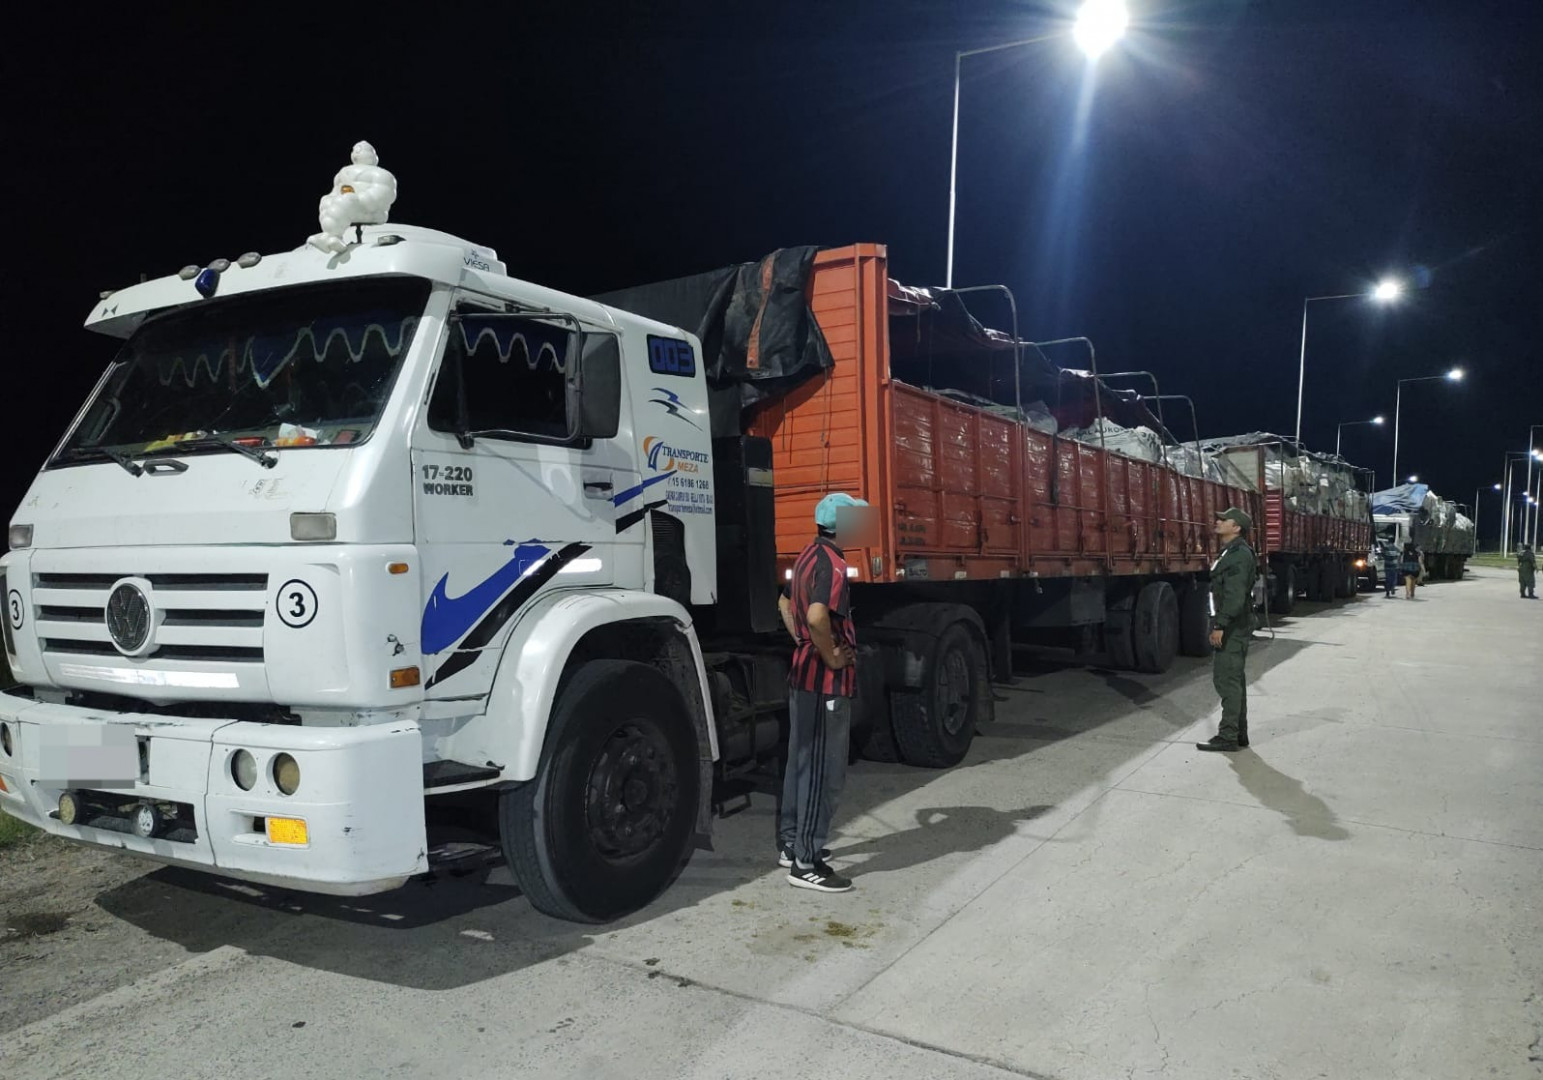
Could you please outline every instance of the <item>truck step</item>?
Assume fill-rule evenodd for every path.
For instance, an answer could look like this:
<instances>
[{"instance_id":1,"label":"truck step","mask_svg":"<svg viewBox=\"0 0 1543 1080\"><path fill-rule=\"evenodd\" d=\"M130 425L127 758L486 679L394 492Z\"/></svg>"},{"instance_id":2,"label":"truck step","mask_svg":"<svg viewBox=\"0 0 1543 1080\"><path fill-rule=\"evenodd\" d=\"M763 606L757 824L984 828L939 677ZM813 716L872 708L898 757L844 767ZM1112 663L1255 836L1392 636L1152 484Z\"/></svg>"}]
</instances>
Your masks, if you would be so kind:
<instances>
[{"instance_id":1,"label":"truck step","mask_svg":"<svg viewBox=\"0 0 1543 1080\"><path fill-rule=\"evenodd\" d=\"M453 871L462 870L471 871L486 863L491 862L501 857L500 848L494 843L483 843L467 841L443 841L430 847L427 853L431 869Z\"/></svg>"},{"instance_id":2,"label":"truck step","mask_svg":"<svg viewBox=\"0 0 1543 1080\"><path fill-rule=\"evenodd\" d=\"M424 786L425 790L448 787L497 779L502 773L496 768L472 765L454 761L443 760L424 764L423 769Z\"/></svg>"}]
</instances>

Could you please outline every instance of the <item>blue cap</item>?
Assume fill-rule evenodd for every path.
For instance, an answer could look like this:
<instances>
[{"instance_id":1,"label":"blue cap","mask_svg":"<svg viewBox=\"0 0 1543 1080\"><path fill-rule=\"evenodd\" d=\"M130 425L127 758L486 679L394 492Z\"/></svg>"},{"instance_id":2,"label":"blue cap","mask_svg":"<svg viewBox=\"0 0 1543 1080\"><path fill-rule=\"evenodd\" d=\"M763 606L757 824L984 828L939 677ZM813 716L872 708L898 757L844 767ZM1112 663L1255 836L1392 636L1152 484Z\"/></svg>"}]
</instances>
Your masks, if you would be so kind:
<instances>
[{"instance_id":1,"label":"blue cap","mask_svg":"<svg viewBox=\"0 0 1543 1080\"><path fill-rule=\"evenodd\" d=\"M817 505L815 511L815 522L820 529L832 530L836 528L839 509L849 507L865 507L869 505L866 501L855 498L844 492L835 492L824 497Z\"/></svg>"}]
</instances>

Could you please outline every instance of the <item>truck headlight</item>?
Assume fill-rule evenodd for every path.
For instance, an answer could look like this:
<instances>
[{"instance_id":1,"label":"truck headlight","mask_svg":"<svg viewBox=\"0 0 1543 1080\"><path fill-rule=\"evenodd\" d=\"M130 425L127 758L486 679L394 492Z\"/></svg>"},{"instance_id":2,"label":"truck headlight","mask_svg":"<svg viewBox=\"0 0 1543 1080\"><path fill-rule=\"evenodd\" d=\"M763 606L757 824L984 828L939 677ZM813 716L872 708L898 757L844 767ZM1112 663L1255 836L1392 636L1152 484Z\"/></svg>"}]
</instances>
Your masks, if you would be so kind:
<instances>
[{"instance_id":1,"label":"truck headlight","mask_svg":"<svg viewBox=\"0 0 1543 1080\"><path fill-rule=\"evenodd\" d=\"M33 526L29 524L13 524L9 526L8 539L8 545L11 550L18 550L31 547L33 537Z\"/></svg>"},{"instance_id":2,"label":"truck headlight","mask_svg":"<svg viewBox=\"0 0 1543 1080\"><path fill-rule=\"evenodd\" d=\"M286 796L293 795L297 790L300 783L300 768L297 761L290 755L286 753L280 753L274 758L272 767L274 782L282 794Z\"/></svg>"},{"instance_id":3,"label":"truck headlight","mask_svg":"<svg viewBox=\"0 0 1543 1080\"><path fill-rule=\"evenodd\" d=\"M254 787L257 777L257 766L253 755L245 749L238 749L232 757L231 762L232 778L240 789L244 791L249 791Z\"/></svg>"}]
</instances>

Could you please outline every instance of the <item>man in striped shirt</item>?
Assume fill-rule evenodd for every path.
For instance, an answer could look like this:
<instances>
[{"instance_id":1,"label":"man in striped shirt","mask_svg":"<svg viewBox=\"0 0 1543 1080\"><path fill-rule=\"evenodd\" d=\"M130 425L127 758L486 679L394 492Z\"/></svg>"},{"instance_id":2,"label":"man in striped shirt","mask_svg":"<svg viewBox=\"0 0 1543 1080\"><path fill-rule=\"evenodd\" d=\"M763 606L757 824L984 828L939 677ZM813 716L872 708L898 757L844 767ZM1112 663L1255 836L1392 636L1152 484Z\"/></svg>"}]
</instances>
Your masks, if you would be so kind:
<instances>
[{"instance_id":1,"label":"man in striped shirt","mask_svg":"<svg viewBox=\"0 0 1543 1080\"><path fill-rule=\"evenodd\" d=\"M841 510L868 506L844 492L823 498L814 511L818 534L796 560L789 587L778 601L783 621L796 646L790 672L788 755L778 820L779 863L789 868L788 882L794 886L824 892L848 892L853 884L828 865L825 846L843 783L848 755L851 704L856 692L856 633L851 619L847 565L839 544Z\"/></svg>"}]
</instances>

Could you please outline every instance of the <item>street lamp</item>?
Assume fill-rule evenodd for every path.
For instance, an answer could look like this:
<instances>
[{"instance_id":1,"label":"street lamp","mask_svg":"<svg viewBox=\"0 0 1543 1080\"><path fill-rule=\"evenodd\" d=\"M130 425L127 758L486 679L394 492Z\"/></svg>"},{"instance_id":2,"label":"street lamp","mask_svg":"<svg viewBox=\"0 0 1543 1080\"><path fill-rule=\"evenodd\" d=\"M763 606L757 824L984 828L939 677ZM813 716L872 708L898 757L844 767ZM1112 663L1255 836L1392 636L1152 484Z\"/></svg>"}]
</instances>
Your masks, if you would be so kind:
<instances>
[{"instance_id":1,"label":"street lamp","mask_svg":"<svg viewBox=\"0 0 1543 1080\"><path fill-rule=\"evenodd\" d=\"M1537 450L1530 451L1504 451L1503 460L1504 492L1502 503L1504 513L1501 534L1501 555L1505 556L1509 552L1512 536L1512 519L1515 514L1512 482L1515 459L1537 455Z\"/></svg>"},{"instance_id":2,"label":"street lamp","mask_svg":"<svg viewBox=\"0 0 1543 1080\"><path fill-rule=\"evenodd\" d=\"M1380 415L1368 420L1343 422L1338 425L1336 440L1336 448L1335 452L1336 456L1340 456L1340 451L1343 427L1366 424L1381 425L1385 423L1385 418Z\"/></svg>"},{"instance_id":3,"label":"street lamp","mask_svg":"<svg viewBox=\"0 0 1543 1080\"><path fill-rule=\"evenodd\" d=\"M1479 502L1482 489L1482 485L1476 488L1475 496L1473 504L1473 513L1475 538L1476 552L1477 550L1479 532L1478 528L1480 504ZM1502 486L1499 482L1492 485L1492 490L1498 493L1502 490Z\"/></svg>"},{"instance_id":4,"label":"street lamp","mask_svg":"<svg viewBox=\"0 0 1543 1080\"><path fill-rule=\"evenodd\" d=\"M1124 0L1087 0L1079 11L1073 30L1074 40L1090 60L1095 60L1123 35L1129 23L1129 17Z\"/></svg>"},{"instance_id":5,"label":"street lamp","mask_svg":"<svg viewBox=\"0 0 1543 1080\"><path fill-rule=\"evenodd\" d=\"M1300 355L1299 360L1299 389L1295 441L1300 448L1303 405L1303 392L1305 384L1305 351L1307 336L1307 325L1308 305L1313 302L1357 298L1369 296L1380 303L1390 303L1398 299L1403 293L1403 285L1396 280L1390 278L1378 283L1370 293L1358 293L1317 296L1304 298Z\"/></svg>"},{"instance_id":6,"label":"street lamp","mask_svg":"<svg viewBox=\"0 0 1543 1080\"><path fill-rule=\"evenodd\" d=\"M1090 61L1094 61L1122 36L1130 21L1125 0L1086 0L1079 12L1071 31L1073 38ZM962 59L1040 43L1062 36L1061 32L974 49L956 52L949 203L949 217L945 280L945 288L952 289L952 276L954 260L959 124Z\"/></svg>"},{"instance_id":7,"label":"street lamp","mask_svg":"<svg viewBox=\"0 0 1543 1080\"><path fill-rule=\"evenodd\" d=\"M1411 484L1418 483L1419 479L1418 475L1412 474L1407 478L1407 482Z\"/></svg>"},{"instance_id":8,"label":"street lamp","mask_svg":"<svg viewBox=\"0 0 1543 1080\"><path fill-rule=\"evenodd\" d=\"M1401 398L1402 386L1406 383L1441 380L1443 379L1454 382L1460 382L1464 377L1464 370L1459 367L1455 367L1442 375L1410 378L1399 380L1397 385L1394 436L1393 473L1396 477L1397 472L1399 441L1399 428L1401 416Z\"/></svg>"},{"instance_id":9,"label":"street lamp","mask_svg":"<svg viewBox=\"0 0 1543 1080\"><path fill-rule=\"evenodd\" d=\"M1542 424L1529 426L1527 444L1529 452L1527 466L1526 490L1530 493L1532 489L1533 460L1543 458L1534 441L1534 433ZM1524 540L1531 536L1535 541L1536 527L1536 511L1523 508L1522 536ZM1529 503L1533 506L1537 505L1529 497Z\"/></svg>"}]
</instances>

